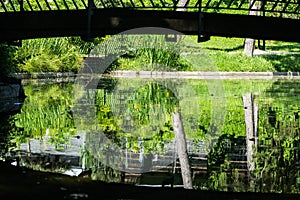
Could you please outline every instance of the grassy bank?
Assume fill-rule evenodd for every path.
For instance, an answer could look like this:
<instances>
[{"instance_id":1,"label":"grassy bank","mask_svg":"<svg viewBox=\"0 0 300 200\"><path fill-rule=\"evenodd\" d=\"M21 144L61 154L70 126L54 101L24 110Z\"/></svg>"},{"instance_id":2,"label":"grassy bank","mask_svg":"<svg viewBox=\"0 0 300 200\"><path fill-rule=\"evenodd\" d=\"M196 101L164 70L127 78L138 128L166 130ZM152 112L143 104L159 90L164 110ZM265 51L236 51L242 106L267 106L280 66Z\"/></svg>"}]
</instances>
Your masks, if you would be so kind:
<instances>
[{"instance_id":1,"label":"grassy bank","mask_svg":"<svg viewBox=\"0 0 300 200\"><path fill-rule=\"evenodd\" d=\"M0 69L5 75L9 75L11 73L18 73L23 72L27 73L54 72L77 72L82 65L84 55L87 55L91 48L99 42L100 38L95 41L95 43L87 43L83 41L78 37L65 37L61 38L46 38L25 40L21 41L21 46L16 46L8 44L0 44Z\"/></svg>"},{"instance_id":2,"label":"grassy bank","mask_svg":"<svg viewBox=\"0 0 300 200\"><path fill-rule=\"evenodd\" d=\"M160 50L148 48L141 49L129 52L118 59L111 65L110 70L134 70L139 71L144 70L159 71L163 70L174 71L230 71L253 72L300 72L300 43L293 43L274 41L266 41L266 51L255 51L255 57L248 57L243 54L243 38L234 38L212 37L208 42L198 43L195 36L189 37L188 42L182 42L170 44L167 48L161 48L161 41L156 41L155 46L157 42ZM83 60L83 56L88 54L88 52L101 42L104 38L98 38L95 43L85 43L79 38L53 38L47 39L24 40L21 47L14 47L3 44L0 45L0 70L6 74L13 72L64 72L68 71L77 72L82 65ZM154 42L148 39L147 44ZM165 51L160 49L166 49Z\"/></svg>"},{"instance_id":3,"label":"grassy bank","mask_svg":"<svg viewBox=\"0 0 300 200\"><path fill-rule=\"evenodd\" d=\"M266 48L264 52L258 51L258 43L256 40L256 48L254 57L247 57L242 54L243 50L243 43L244 39L240 38L230 38L212 37L211 40L200 44L210 55L210 56L213 61L218 67L219 71L261 71L282 72L286 72L290 71L295 72L300 72L300 43L293 43L277 41L266 41Z\"/></svg>"},{"instance_id":4,"label":"grassy bank","mask_svg":"<svg viewBox=\"0 0 300 200\"><path fill-rule=\"evenodd\" d=\"M265 51L260 51L258 48L258 43L256 40L256 48L254 57L250 57L243 55L243 38L232 38L212 37L209 41L198 44L196 37L191 37L184 45L179 42L177 47L171 46L177 50L170 50L174 52L179 49L183 56L177 57L172 54L165 52L160 52L147 50L147 52L143 51L140 51L133 56L126 56L122 57L113 64L112 69L127 70L152 70L158 68L153 65L153 58L155 58L158 64L167 66L166 70L197 71L230 71L253 72L286 72L291 71L296 72L300 71L300 43L293 43L274 41L266 41L266 47ZM153 67L149 67L150 64Z\"/></svg>"}]
</instances>

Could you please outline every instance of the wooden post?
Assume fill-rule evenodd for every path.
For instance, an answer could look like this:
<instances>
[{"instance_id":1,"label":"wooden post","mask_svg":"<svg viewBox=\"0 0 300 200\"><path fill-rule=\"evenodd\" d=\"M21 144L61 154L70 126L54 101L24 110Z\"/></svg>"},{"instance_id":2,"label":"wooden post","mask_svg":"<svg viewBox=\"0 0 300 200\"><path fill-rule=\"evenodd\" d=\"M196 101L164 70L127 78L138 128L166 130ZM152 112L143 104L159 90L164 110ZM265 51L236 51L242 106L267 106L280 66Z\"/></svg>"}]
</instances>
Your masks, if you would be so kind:
<instances>
[{"instance_id":1,"label":"wooden post","mask_svg":"<svg viewBox=\"0 0 300 200\"><path fill-rule=\"evenodd\" d=\"M254 155L254 150L257 146L257 131L258 111L258 104L254 103L252 94L248 93L248 94L243 95L244 111L245 122L246 128L246 135L247 155L247 166L250 179L251 182L253 182L253 173L255 168Z\"/></svg>"},{"instance_id":2,"label":"wooden post","mask_svg":"<svg viewBox=\"0 0 300 200\"><path fill-rule=\"evenodd\" d=\"M27 145L27 156L31 156L31 147L30 140L28 140Z\"/></svg>"},{"instance_id":3,"label":"wooden post","mask_svg":"<svg viewBox=\"0 0 300 200\"><path fill-rule=\"evenodd\" d=\"M253 56L255 47L255 40L251 38L246 38L244 44L244 49L243 54L251 57Z\"/></svg>"},{"instance_id":4,"label":"wooden post","mask_svg":"<svg viewBox=\"0 0 300 200\"><path fill-rule=\"evenodd\" d=\"M172 118L172 122L174 130L175 135L175 139L177 150L178 155L181 167L181 171L183 183L185 189L193 189L192 180L191 170L189 161L188 157L186 139L183 125L181 115L179 112L174 112Z\"/></svg>"},{"instance_id":5,"label":"wooden post","mask_svg":"<svg viewBox=\"0 0 300 200\"><path fill-rule=\"evenodd\" d=\"M254 52L255 46L255 40L251 38L246 38L244 44L244 49L243 54L249 56L251 56L252 57ZM258 10L260 6L261 5L256 5L257 1L256 3L255 0L250 0L249 5L249 10L250 8L249 15L255 15L259 16L260 14Z\"/></svg>"}]
</instances>

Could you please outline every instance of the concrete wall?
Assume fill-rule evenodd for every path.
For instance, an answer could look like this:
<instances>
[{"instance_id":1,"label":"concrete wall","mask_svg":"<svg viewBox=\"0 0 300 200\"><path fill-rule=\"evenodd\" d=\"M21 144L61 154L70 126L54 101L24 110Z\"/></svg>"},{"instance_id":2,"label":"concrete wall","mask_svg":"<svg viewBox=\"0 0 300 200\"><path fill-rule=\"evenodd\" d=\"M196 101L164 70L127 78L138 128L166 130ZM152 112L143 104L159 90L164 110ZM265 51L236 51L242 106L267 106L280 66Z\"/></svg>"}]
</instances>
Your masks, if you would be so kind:
<instances>
[{"instance_id":1,"label":"concrete wall","mask_svg":"<svg viewBox=\"0 0 300 200\"><path fill-rule=\"evenodd\" d=\"M20 92L22 86L19 84L1 84L0 82L0 100L14 98L19 98Z\"/></svg>"},{"instance_id":2,"label":"concrete wall","mask_svg":"<svg viewBox=\"0 0 300 200\"><path fill-rule=\"evenodd\" d=\"M7 84L0 82L0 113L4 113L11 114L19 112L23 103L24 98L24 94L22 86L20 83L15 83Z\"/></svg>"}]
</instances>

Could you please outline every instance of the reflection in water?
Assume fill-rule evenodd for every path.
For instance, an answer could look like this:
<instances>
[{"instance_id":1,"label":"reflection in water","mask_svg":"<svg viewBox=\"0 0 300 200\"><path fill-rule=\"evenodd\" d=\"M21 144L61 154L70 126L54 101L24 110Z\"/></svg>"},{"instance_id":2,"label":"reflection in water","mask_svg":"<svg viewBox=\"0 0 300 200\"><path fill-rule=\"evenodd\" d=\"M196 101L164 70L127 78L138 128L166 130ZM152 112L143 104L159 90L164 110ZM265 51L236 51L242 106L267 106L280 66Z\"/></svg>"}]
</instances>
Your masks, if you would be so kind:
<instances>
[{"instance_id":1,"label":"reflection in water","mask_svg":"<svg viewBox=\"0 0 300 200\"><path fill-rule=\"evenodd\" d=\"M298 90L300 82L296 80L282 80L272 81L230 80L224 81L226 99L220 99L219 103L226 100L226 118L222 131L213 134L209 134L212 128L211 119L212 96L208 91L204 80L188 80L179 83L175 80L167 83L182 85L174 88L163 81L124 79L102 79L97 90L89 91L80 97L82 106L84 101L87 106L80 107L87 112L92 111L92 115L82 115L81 119L74 119L73 84L33 85L24 86L27 97L21 111L10 118L9 129L0 140L6 142L5 147L1 152L1 158L9 160L17 165L22 165L39 170L53 171L86 177L109 182L121 182L148 185L180 186L182 182L180 174L180 167L175 150L174 137L171 119L171 115L175 107L180 107L186 132L188 152L193 174L193 180L195 188L212 190L231 191L250 191L300 193L300 168L299 99ZM249 183L248 171L247 166L244 113L242 98L243 93L259 93L255 100L259 107L258 146L255 152L254 161L256 167L254 171L254 182ZM184 90L186 94L184 104L180 95ZM193 92L187 93L185 88L193 88ZM112 149L119 147L117 154Z\"/></svg>"}]
</instances>

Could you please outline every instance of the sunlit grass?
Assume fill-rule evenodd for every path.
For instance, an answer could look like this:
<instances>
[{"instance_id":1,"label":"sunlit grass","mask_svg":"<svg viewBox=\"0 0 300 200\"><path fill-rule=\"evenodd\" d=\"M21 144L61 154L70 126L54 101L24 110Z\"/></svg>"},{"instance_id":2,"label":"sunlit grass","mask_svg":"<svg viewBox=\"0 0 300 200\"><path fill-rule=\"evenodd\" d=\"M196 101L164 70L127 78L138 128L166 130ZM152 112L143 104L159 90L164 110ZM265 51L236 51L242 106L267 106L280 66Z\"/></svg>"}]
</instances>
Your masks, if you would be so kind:
<instances>
[{"instance_id":1,"label":"sunlit grass","mask_svg":"<svg viewBox=\"0 0 300 200\"><path fill-rule=\"evenodd\" d=\"M277 71L282 72L291 71L296 72L300 71L300 43L291 42L273 41L266 41L266 48L262 55L257 55L250 57L243 55L243 49L244 39L240 38L210 37L212 38L208 41L199 44L201 45L202 51L207 53L210 57L211 61L216 66L210 66L212 69L220 71L231 71L254 72L261 72L266 71L275 72ZM191 50L185 50L192 53L195 52L195 47L191 47ZM197 39L195 35L192 39L196 42ZM258 49L258 43L256 40L256 49Z\"/></svg>"},{"instance_id":2,"label":"sunlit grass","mask_svg":"<svg viewBox=\"0 0 300 200\"><path fill-rule=\"evenodd\" d=\"M241 52L243 51L243 47L244 39L242 38L234 38L216 37L210 37L212 38L208 41L201 43L200 46L206 50L212 52L218 51L233 52Z\"/></svg>"},{"instance_id":3,"label":"sunlit grass","mask_svg":"<svg viewBox=\"0 0 300 200\"><path fill-rule=\"evenodd\" d=\"M290 52L300 52L300 43L292 42L273 41L266 41L266 50L269 51L273 51Z\"/></svg>"}]
</instances>

